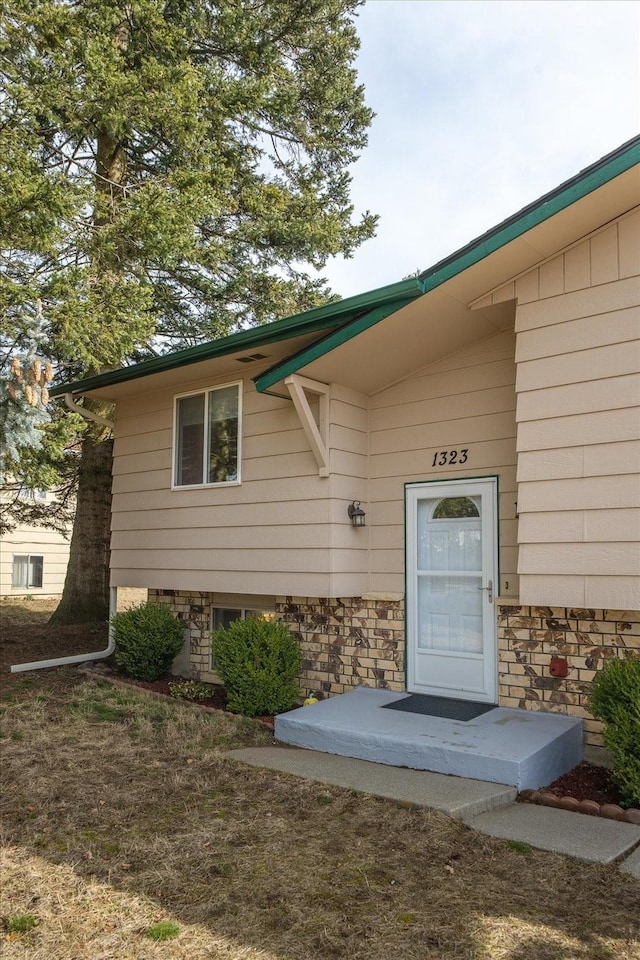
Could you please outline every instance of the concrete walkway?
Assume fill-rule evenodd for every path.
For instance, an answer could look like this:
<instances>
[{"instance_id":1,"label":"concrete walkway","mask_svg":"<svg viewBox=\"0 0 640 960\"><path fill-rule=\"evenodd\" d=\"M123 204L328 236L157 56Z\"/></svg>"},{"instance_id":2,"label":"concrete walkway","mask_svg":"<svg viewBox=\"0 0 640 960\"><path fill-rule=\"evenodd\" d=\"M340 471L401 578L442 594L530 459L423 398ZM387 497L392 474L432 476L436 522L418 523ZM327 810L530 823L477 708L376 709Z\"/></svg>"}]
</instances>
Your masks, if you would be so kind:
<instances>
[{"instance_id":1,"label":"concrete walkway","mask_svg":"<svg viewBox=\"0 0 640 960\"><path fill-rule=\"evenodd\" d=\"M495 837L522 842L539 849L560 853L591 863L608 863L619 861L621 870L640 880L640 826L536 805L515 803L516 790L511 786L382 764L299 748L271 746L230 751L227 757L254 766L291 774L430 809L462 819L472 828Z\"/></svg>"}]
</instances>

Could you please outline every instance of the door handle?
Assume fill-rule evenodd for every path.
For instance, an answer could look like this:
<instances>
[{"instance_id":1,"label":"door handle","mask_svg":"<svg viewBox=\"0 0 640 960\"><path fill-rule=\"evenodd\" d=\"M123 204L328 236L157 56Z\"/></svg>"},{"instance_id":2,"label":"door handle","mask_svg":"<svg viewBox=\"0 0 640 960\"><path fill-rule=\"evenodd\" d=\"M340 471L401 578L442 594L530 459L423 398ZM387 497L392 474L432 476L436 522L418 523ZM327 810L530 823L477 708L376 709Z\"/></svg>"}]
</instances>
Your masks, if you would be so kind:
<instances>
[{"instance_id":1,"label":"door handle","mask_svg":"<svg viewBox=\"0 0 640 960\"><path fill-rule=\"evenodd\" d=\"M488 590L488 600L491 604L493 601L493 581L489 579L487 587L477 587L478 590Z\"/></svg>"}]
</instances>

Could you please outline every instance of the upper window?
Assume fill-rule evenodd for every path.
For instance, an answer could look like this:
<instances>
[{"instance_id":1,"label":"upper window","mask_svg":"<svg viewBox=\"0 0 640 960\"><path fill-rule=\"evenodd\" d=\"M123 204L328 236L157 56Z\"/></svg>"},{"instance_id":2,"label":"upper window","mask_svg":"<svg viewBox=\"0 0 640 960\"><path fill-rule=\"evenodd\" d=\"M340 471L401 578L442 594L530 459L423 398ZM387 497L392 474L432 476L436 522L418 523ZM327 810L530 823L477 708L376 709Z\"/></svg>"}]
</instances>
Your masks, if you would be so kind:
<instances>
[{"instance_id":1,"label":"upper window","mask_svg":"<svg viewBox=\"0 0 640 960\"><path fill-rule=\"evenodd\" d=\"M240 384L233 384L175 398L175 443L174 486L190 486L210 484L239 483L240 478L239 470L240 460L239 439L240 405Z\"/></svg>"},{"instance_id":2,"label":"upper window","mask_svg":"<svg viewBox=\"0 0 640 960\"><path fill-rule=\"evenodd\" d=\"M13 559L12 576L12 588L33 589L42 588L43 582L43 556L25 555L14 555Z\"/></svg>"}]
</instances>

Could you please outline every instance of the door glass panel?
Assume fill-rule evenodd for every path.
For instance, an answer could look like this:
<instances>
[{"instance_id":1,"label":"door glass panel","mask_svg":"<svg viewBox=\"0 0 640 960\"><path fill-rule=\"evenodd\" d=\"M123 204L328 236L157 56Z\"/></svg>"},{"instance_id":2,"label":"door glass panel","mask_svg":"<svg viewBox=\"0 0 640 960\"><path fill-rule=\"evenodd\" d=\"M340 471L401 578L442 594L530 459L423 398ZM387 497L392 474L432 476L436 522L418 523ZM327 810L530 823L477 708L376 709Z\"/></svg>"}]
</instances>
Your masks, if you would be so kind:
<instances>
[{"instance_id":1,"label":"door glass panel","mask_svg":"<svg viewBox=\"0 0 640 960\"><path fill-rule=\"evenodd\" d=\"M467 497L443 498L437 503L433 512L433 519L444 519L468 517L479 517L479 513L478 508L474 502Z\"/></svg>"},{"instance_id":2,"label":"door glass panel","mask_svg":"<svg viewBox=\"0 0 640 960\"><path fill-rule=\"evenodd\" d=\"M417 522L418 526L418 570L465 571L481 572L482 566L481 520L477 513L475 518L464 518L444 520L432 520L434 501L426 500L418 502Z\"/></svg>"},{"instance_id":3,"label":"door glass panel","mask_svg":"<svg viewBox=\"0 0 640 960\"><path fill-rule=\"evenodd\" d=\"M482 591L478 588L482 586L482 576L465 577L420 575L418 579L418 648L423 650L482 654Z\"/></svg>"},{"instance_id":4,"label":"door glass panel","mask_svg":"<svg viewBox=\"0 0 640 960\"><path fill-rule=\"evenodd\" d=\"M464 497L419 500L417 505L418 601L417 619L418 633L418 650L483 654L482 539L480 503Z\"/></svg>"}]
</instances>

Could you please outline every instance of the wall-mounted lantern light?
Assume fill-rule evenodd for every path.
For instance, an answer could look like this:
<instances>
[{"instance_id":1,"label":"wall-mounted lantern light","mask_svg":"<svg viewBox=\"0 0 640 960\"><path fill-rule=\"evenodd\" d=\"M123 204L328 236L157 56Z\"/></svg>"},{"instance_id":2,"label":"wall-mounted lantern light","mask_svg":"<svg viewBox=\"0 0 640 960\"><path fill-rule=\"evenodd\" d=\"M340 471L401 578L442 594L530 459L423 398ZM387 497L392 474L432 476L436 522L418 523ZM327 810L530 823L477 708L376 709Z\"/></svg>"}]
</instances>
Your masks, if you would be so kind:
<instances>
[{"instance_id":1,"label":"wall-mounted lantern light","mask_svg":"<svg viewBox=\"0 0 640 960\"><path fill-rule=\"evenodd\" d=\"M366 525L365 518L365 511L360 508L360 501L353 501L348 507L348 515L354 527L362 527Z\"/></svg>"}]
</instances>

